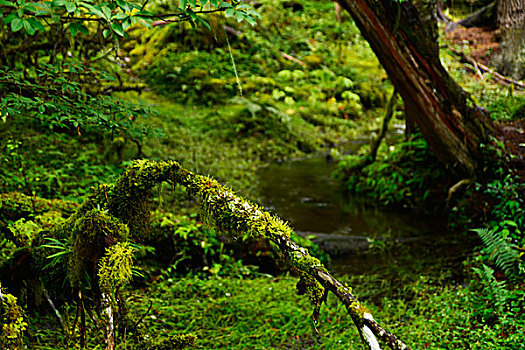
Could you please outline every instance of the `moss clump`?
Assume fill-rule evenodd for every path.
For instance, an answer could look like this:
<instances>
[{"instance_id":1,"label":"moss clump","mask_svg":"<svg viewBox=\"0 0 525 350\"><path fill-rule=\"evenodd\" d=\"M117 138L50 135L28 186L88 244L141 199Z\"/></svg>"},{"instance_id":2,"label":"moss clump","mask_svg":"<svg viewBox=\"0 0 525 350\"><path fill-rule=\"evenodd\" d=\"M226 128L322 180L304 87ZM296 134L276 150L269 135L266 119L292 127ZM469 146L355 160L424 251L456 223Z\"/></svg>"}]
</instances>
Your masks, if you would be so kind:
<instances>
[{"instance_id":1,"label":"moss clump","mask_svg":"<svg viewBox=\"0 0 525 350\"><path fill-rule=\"evenodd\" d=\"M135 238L142 238L147 233L150 219L150 214L149 201L152 196L151 190L155 186L163 181L168 180L166 171L169 171L169 163L163 162L156 163L143 160L136 160L133 164L119 179L108 195L109 200L108 205L109 213L113 216L120 219L124 224L128 225L131 235Z\"/></svg>"},{"instance_id":2,"label":"moss clump","mask_svg":"<svg viewBox=\"0 0 525 350\"><path fill-rule=\"evenodd\" d=\"M73 213L77 209L78 204L70 201L54 199L55 200L50 200L35 196L28 196L19 192L10 192L8 193L0 193L0 220L16 221L21 218L27 217L32 214L36 215L50 211L58 211L67 214Z\"/></svg>"},{"instance_id":3,"label":"moss clump","mask_svg":"<svg viewBox=\"0 0 525 350\"><path fill-rule=\"evenodd\" d=\"M84 271L93 271L99 260L103 255L106 247L112 243L126 241L129 234L128 228L117 219L97 209L92 209L76 220L70 240L72 243L72 251L69 262L69 278L72 286L78 286L84 275Z\"/></svg>"},{"instance_id":4,"label":"moss clump","mask_svg":"<svg viewBox=\"0 0 525 350\"><path fill-rule=\"evenodd\" d=\"M308 297L310 302L314 309L313 314L313 318L316 323L318 320L319 312L322 304L325 300L325 289L311 276L303 272L301 273L300 278L296 286L298 295L302 295L306 294Z\"/></svg>"},{"instance_id":5,"label":"moss clump","mask_svg":"<svg viewBox=\"0 0 525 350\"><path fill-rule=\"evenodd\" d=\"M385 105L386 97L385 92L382 90L377 88L377 86L370 82L361 82L357 87L355 93L359 95L362 103L365 108L383 107Z\"/></svg>"},{"instance_id":6,"label":"moss clump","mask_svg":"<svg viewBox=\"0 0 525 350\"><path fill-rule=\"evenodd\" d=\"M10 294L5 294L4 295L0 285L0 348L5 349L10 349L14 350L23 348L23 333L26 329L28 325L24 320L22 309L17 303L17 298Z\"/></svg>"},{"instance_id":7,"label":"moss clump","mask_svg":"<svg viewBox=\"0 0 525 350\"><path fill-rule=\"evenodd\" d=\"M133 254L133 248L131 248L127 242L123 243L118 243L107 248L104 256L100 259L99 264L98 277L99 275L99 285L101 292L110 293L129 282L132 276Z\"/></svg>"},{"instance_id":8,"label":"moss clump","mask_svg":"<svg viewBox=\"0 0 525 350\"><path fill-rule=\"evenodd\" d=\"M197 337L196 335L189 333L191 334L174 335L167 337L163 337L156 339L142 342L134 349L139 350L175 350L184 349L195 344Z\"/></svg>"}]
</instances>

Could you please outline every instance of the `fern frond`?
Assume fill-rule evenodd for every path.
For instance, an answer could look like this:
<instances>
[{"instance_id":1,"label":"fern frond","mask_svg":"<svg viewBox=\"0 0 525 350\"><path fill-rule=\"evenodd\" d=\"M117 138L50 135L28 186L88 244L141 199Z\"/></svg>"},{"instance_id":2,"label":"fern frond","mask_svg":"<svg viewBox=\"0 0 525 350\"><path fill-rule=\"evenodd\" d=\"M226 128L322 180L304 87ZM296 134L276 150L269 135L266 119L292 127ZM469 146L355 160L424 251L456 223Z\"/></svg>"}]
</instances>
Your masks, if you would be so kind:
<instances>
[{"instance_id":1,"label":"fern frond","mask_svg":"<svg viewBox=\"0 0 525 350\"><path fill-rule=\"evenodd\" d=\"M477 268L473 268L473 270L480 278L480 282L482 286L487 300L490 301L493 306L499 315L503 315L507 301L509 298L509 291L506 289L504 280L498 282L494 276L494 270L485 264L481 264L483 269Z\"/></svg>"},{"instance_id":2,"label":"fern frond","mask_svg":"<svg viewBox=\"0 0 525 350\"><path fill-rule=\"evenodd\" d=\"M514 276L517 271L518 257L519 259L518 253L514 246L507 241L501 234L500 232L494 230L490 230L486 228L481 228L472 230L477 233L486 247L486 251L489 257L495 262L496 266L502 270L508 277Z\"/></svg>"}]
</instances>

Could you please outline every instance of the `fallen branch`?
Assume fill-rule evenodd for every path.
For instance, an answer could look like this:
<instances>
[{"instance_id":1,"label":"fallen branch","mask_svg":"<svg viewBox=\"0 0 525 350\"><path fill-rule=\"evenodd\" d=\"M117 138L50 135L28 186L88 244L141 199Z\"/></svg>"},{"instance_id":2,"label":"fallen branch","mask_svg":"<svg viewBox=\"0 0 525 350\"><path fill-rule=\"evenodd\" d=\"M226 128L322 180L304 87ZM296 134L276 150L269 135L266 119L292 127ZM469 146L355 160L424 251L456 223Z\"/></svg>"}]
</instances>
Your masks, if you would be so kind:
<instances>
[{"instance_id":1,"label":"fallen branch","mask_svg":"<svg viewBox=\"0 0 525 350\"><path fill-rule=\"evenodd\" d=\"M378 349L376 337L393 349L409 349L406 345L378 324L367 309L359 303L349 287L343 284L333 277L318 259L310 255L308 250L298 245L290 239L293 230L280 219L263 210L258 206L237 195L231 190L216 181L204 176L194 174L185 169L177 162L157 162L145 160L137 160L126 172L114 186L108 205L111 214L120 217L132 209L126 206L135 206L134 202L129 200L130 195L147 193L153 186L164 181L185 186L190 194L194 195L200 200L202 215L207 222L222 231L240 237L249 236L263 238L275 244L286 257L293 267L317 281L317 290L310 293L318 293L320 301L325 289L331 291L346 307L349 314L364 340L371 349ZM126 196L127 201L119 204L121 196Z\"/></svg>"},{"instance_id":2,"label":"fallen branch","mask_svg":"<svg viewBox=\"0 0 525 350\"><path fill-rule=\"evenodd\" d=\"M448 195L446 201L446 203L447 207L448 207L453 196L461 187L469 185L475 182L474 181L474 180L470 178L466 178L461 180L451 187L448 191Z\"/></svg>"},{"instance_id":3,"label":"fallen branch","mask_svg":"<svg viewBox=\"0 0 525 350\"><path fill-rule=\"evenodd\" d=\"M458 26L462 26L466 28L469 28L477 26L481 26L493 23L496 16L496 1L495 1L481 8L462 20L455 22L449 22L445 28L445 31L452 31L458 27Z\"/></svg>"},{"instance_id":4,"label":"fallen branch","mask_svg":"<svg viewBox=\"0 0 525 350\"><path fill-rule=\"evenodd\" d=\"M195 174L185 169L177 161L159 162L144 160L136 160L115 183L101 185L85 200L69 218L49 231L49 235L61 239L68 235L71 242L75 242L71 247L71 257L80 257L79 251L88 256L90 260L70 260L68 266L68 278L73 286L79 287L76 298L77 312L73 328L73 333L79 316L80 347L86 346L85 309L78 279L82 266L88 263L97 264L104 249L100 249L109 239L116 241L133 238L139 240L147 231L150 212L150 200L153 188L163 182L186 187L188 193L199 199L203 219L218 230L240 238L253 237L266 240L276 246L293 268L300 273L298 288L307 294L314 308L313 318L317 317L319 309L326 298L327 291L332 292L346 308L364 343L372 350L380 349L378 340L384 343L394 350L410 349L394 335L379 325L372 316L369 310L362 305L352 293L352 289L335 278L318 259L310 255L307 249L298 245L291 238L293 231L288 224L256 205L237 195L230 189L207 177ZM107 294L103 294L100 301L107 314L108 320L106 333L107 339L107 349L116 348L114 312ZM91 230L90 235L94 240L85 240L86 226ZM40 256L50 255L43 251ZM89 251L90 245L96 246Z\"/></svg>"},{"instance_id":5,"label":"fallen branch","mask_svg":"<svg viewBox=\"0 0 525 350\"><path fill-rule=\"evenodd\" d=\"M284 58L300 65L304 67L307 67L307 64L304 62L290 55L283 52L280 52L280 53Z\"/></svg>"},{"instance_id":6,"label":"fallen branch","mask_svg":"<svg viewBox=\"0 0 525 350\"><path fill-rule=\"evenodd\" d=\"M66 330L66 329L63 318L62 317L60 313L56 308L49 294L45 288L43 289L43 293L47 300L50 306L53 310L58 319L59 319L60 323L64 330Z\"/></svg>"},{"instance_id":7,"label":"fallen branch","mask_svg":"<svg viewBox=\"0 0 525 350\"><path fill-rule=\"evenodd\" d=\"M525 89L525 83L512 79L503 75L483 64L475 60L471 57L465 53L459 50L449 47L452 52L457 55L461 57L461 59L468 63L472 65L482 80L484 78L481 71L484 71L492 74L495 79L500 83L504 85L508 85L512 84L520 88Z\"/></svg>"}]
</instances>

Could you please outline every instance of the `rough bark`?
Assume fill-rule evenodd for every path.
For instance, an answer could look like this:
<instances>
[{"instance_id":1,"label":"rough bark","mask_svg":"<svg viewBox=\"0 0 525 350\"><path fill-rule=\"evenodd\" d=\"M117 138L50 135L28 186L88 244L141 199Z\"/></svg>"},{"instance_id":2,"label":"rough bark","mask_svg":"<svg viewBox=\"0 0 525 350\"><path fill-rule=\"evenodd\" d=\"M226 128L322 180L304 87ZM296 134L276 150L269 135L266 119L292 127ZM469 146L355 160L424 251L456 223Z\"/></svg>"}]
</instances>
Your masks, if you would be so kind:
<instances>
[{"instance_id":1,"label":"rough bark","mask_svg":"<svg viewBox=\"0 0 525 350\"><path fill-rule=\"evenodd\" d=\"M366 0L339 0L339 2L350 14L382 64L393 84L402 97L407 108L407 118L416 123L433 151L441 162L458 176L465 177L476 175L482 158L480 144L486 141L488 135L495 130L484 108L477 107L463 90L450 76L442 65L436 52L436 36L422 20L415 6L409 2Z\"/></svg>"},{"instance_id":2,"label":"rough bark","mask_svg":"<svg viewBox=\"0 0 525 350\"><path fill-rule=\"evenodd\" d=\"M499 0L497 6L497 18L498 28L505 30L519 29L523 29L525 25L525 0Z\"/></svg>"},{"instance_id":3,"label":"rough bark","mask_svg":"<svg viewBox=\"0 0 525 350\"><path fill-rule=\"evenodd\" d=\"M501 52L496 58L495 63L499 71L504 75L510 76L517 80L525 78L525 0L499 0L497 6L497 21L498 27L502 32Z\"/></svg>"}]
</instances>

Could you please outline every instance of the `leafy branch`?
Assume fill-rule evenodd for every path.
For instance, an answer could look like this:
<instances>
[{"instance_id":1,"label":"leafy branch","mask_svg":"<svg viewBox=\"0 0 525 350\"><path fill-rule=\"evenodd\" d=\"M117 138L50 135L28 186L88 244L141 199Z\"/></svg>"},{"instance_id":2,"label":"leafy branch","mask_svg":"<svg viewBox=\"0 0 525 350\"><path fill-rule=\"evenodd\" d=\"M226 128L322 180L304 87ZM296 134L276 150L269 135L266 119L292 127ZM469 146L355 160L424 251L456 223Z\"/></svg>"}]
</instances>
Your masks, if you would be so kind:
<instances>
[{"instance_id":1,"label":"leafy branch","mask_svg":"<svg viewBox=\"0 0 525 350\"><path fill-rule=\"evenodd\" d=\"M154 19L170 22L190 21L191 25L202 24L209 28L209 24L198 15L220 12L225 12L226 17L236 17L239 22L244 20L253 25L260 16L252 7L239 1L226 2L219 0L181 0L179 6L174 8L172 12L164 13L154 13L145 9L148 1L142 4L130 1L120 0L98 3L94 1L77 1L59 0L34 2L23 0L10 1L6 0L0 0L0 18L4 17L3 24L8 25L13 33L17 32L23 29L31 36L38 31L45 31L49 25L45 20L50 19L52 23L64 23L73 22L69 29L71 34L74 38L79 32L89 36L89 30L85 23L92 22L103 23L106 27L103 31L103 36L107 37L111 34L117 37L125 37L125 31L134 25L144 25L149 28Z\"/></svg>"}]
</instances>

